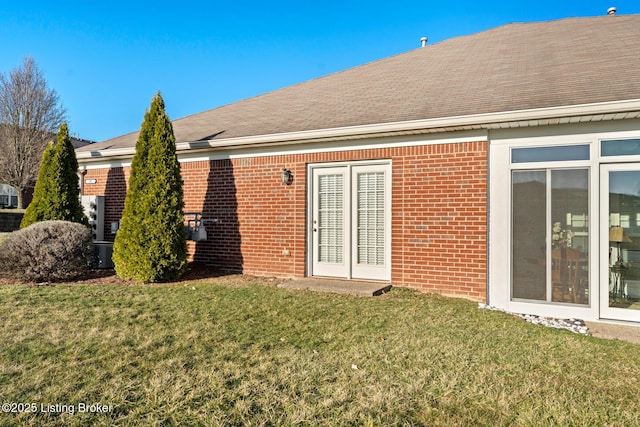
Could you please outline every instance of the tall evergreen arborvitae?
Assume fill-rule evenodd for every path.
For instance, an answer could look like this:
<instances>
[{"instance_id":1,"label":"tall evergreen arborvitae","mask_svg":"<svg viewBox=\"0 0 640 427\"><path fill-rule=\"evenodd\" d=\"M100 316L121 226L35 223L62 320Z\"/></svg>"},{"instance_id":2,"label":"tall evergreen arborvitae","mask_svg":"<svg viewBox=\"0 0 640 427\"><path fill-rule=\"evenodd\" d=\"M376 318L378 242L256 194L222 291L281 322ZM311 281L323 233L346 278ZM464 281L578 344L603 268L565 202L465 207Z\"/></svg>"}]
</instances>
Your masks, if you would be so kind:
<instances>
[{"instance_id":1,"label":"tall evergreen arborvitae","mask_svg":"<svg viewBox=\"0 0 640 427\"><path fill-rule=\"evenodd\" d=\"M77 174L78 164L66 123L62 124L57 135L57 144L49 145L45 151L34 193L33 199L26 211L21 224L21 229L37 222L51 220L60 220L80 223L88 225L88 220L85 215L79 197L79 178Z\"/></svg>"},{"instance_id":2,"label":"tall evergreen arborvitae","mask_svg":"<svg viewBox=\"0 0 640 427\"><path fill-rule=\"evenodd\" d=\"M117 274L122 278L146 283L167 281L179 278L187 269L187 257L183 213L183 195L181 173L176 153L175 138L171 122L165 111L163 100L159 92L153 99L150 108L145 114L136 146L136 152L132 161L129 182L121 224L116 236L113 249L113 260Z\"/></svg>"},{"instance_id":3,"label":"tall evergreen arborvitae","mask_svg":"<svg viewBox=\"0 0 640 427\"><path fill-rule=\"evenodd\" d=\"M43 153L37 181L35 186L31 203L28 205L20 224L20 229L25 228L37 222L42 221L51 216L50 212L51 204L49 198L52 192L50 174L51 176L52 163L54 155L55 145L50 141Z\"/></svg>"},{"instance_id":4,"label":"tall evergreen arborvitae","mask_svg":"<svg viewBox=\"0 0 640 427\"><path fill-rule=\"evenodd\" d=\"M78 172L78 164L74 148L72 144L67 125L64 122L61 126L57 136L57 143L55 149L53 177L53 184L55 191L54 208L57 213L57 217L50 219L62 220L80 223L88 225L88 219L85 214L79 196L80 192Z\"/></svg>"}]
</instances>

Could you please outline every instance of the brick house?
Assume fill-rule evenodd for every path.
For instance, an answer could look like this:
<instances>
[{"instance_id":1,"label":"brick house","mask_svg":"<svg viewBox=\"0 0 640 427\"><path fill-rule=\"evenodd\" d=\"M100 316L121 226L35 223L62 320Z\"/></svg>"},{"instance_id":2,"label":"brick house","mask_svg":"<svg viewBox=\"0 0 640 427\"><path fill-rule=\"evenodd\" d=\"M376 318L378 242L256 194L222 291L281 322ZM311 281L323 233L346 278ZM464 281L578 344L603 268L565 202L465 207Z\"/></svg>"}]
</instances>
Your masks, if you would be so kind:
<instances>
[{"instance_id":1,"label":"brick house","mask_svg":"<svg viewBox=\"0 0 640 427\"><path fill-rule=\"evenodd\" d=\"M507 25L465 37L459 37L173 121L184 182L186 212L202 212L209 240L188 243L192 259L248 274L294 277L314 276L387 281L395 285L472 299L514 311L560 317L640 321L640 240L640 14ZM121 215L131 159L135 150L136 132L77 150L86 195L106 196L106 228ZM611 229L623 229L624 242L609 238ZM285 183L281 177L284 168L293 176Z\"/></svg>"}]
</instances>

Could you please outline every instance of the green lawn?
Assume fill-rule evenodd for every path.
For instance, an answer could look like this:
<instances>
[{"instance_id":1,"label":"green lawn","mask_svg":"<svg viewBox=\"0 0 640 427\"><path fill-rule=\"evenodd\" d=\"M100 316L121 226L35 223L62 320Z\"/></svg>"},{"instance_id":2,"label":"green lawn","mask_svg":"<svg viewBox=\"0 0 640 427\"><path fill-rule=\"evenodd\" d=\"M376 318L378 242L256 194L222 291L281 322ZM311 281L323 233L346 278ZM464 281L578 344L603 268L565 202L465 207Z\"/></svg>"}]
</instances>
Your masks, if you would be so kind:
<instances>
[{"instance_id":1,"label":"green lawn","mask_svg":"<svg viewBox=\"0 0 640 427\"><path fill-rule=\"evenodd\" d=\"M58 285L53 287L0 286L0 403L35 403L37 413L0 413L0 425L381 425L527 425L640 425L640 346L620 341L608 341L532 325L508 314L478 309L476 303L395 289L380 298L362 298L283 290L263 284L241 283L216 284L213 278L211 283L115 286ZM77 413L81 403L109 405L107 413ZM74 413L57 413L56 404L72 408Z\"/></svg>"}]
</instances>

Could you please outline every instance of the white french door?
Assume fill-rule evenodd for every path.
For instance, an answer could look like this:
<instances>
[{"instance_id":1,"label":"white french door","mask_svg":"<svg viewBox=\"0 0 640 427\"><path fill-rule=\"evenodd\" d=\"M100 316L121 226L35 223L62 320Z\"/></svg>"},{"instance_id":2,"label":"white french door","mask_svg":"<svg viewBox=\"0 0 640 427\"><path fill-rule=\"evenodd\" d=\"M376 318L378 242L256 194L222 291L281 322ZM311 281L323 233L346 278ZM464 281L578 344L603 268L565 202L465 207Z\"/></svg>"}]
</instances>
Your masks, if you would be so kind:
<instances>
[{"instance_id":1,"label":"white french door","mask_svg":"<svg viewBox=\"0 0 640 427\"><path fill-rule=\"evenodd\" d=\"M600 318L640 322L640 164L635 163L601 165L600 174L601 195L600 258Z\"/></svg>"},{"instance_id":2,"label":"white french door","mask_svg":"<svg viewBox=\"0 0 640 427\"><path fill-rule=\"evenodd\" d=\"M360 279L390 280L391 272L390 266L391 208L390 180L391 168L389 163L363 164L317 165L311 166L310 192L312 205L310 211L311 227L311 275Z\"/></svg>"},{"instance_id":3,"label":"white french door","mask_svg":"<svg viewBox=\"0 0 640 427\"><path fill-rule=\"evenodd\" d=\"M313 169L313 204L312 227L313 275L340 277L349 277L349 265L350 258L346 247L348 240L348 223L347 209L349 188L348 184L349 180L348 171L346 167Z\"/></svg>"}]
</instances>

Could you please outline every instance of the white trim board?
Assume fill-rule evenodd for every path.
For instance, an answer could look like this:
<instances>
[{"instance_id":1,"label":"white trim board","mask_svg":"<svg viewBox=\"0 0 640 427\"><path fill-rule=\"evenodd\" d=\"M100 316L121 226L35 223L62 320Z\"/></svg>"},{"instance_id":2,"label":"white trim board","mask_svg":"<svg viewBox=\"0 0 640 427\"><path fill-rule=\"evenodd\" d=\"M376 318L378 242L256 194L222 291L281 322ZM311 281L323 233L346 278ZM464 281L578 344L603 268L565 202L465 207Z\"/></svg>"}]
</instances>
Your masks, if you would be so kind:
<instances>
[{"instance_id":1,"label":"white trim board","mask_svg":"<svg viewBox=\"0 0 640 427\"><path fill-rule=\"evenodd\" d=\"M402 135L439 133L466 130L482 130L545 126L568 123L579 123L640 118L640 99L632 99L588 104L557 106L523 110L497 112L386 123L377 123L373 124L262 135L255 135L231 138L181 142L176 145L178 151L185 151L205 149L222 149L234 147L250 147L288 144L295 143L304 144L317 142L340 141ZM101 150L78 151L78 159L88 160L106 157L125 157L134 155L135 147L126 147Z\"/></svg>"},{"instance_id":2,"label":"white trim board","mask_svg":"<svg viewBox=\"0 0 640 427\"><path fill-rule=\"evenodd\" d=\"M177 154L180 163L231 159L308 154L319 153L368 150L375 149L410 147L428 145L451 144L475 142L488 142L487 131L482 131L466 131L428 136L422 135L418 136L390 137L354 141L350 144L345 144L344 141L318 142L310 144L298 145L243 148L211 151L207 153L201 151L193 153L186 152ZM83 164L79 158L80 169L95 169L130 166L132 162L119 160L109 161L105 157L104 161L90 161Z\"/></svg>"}]
</instances>

